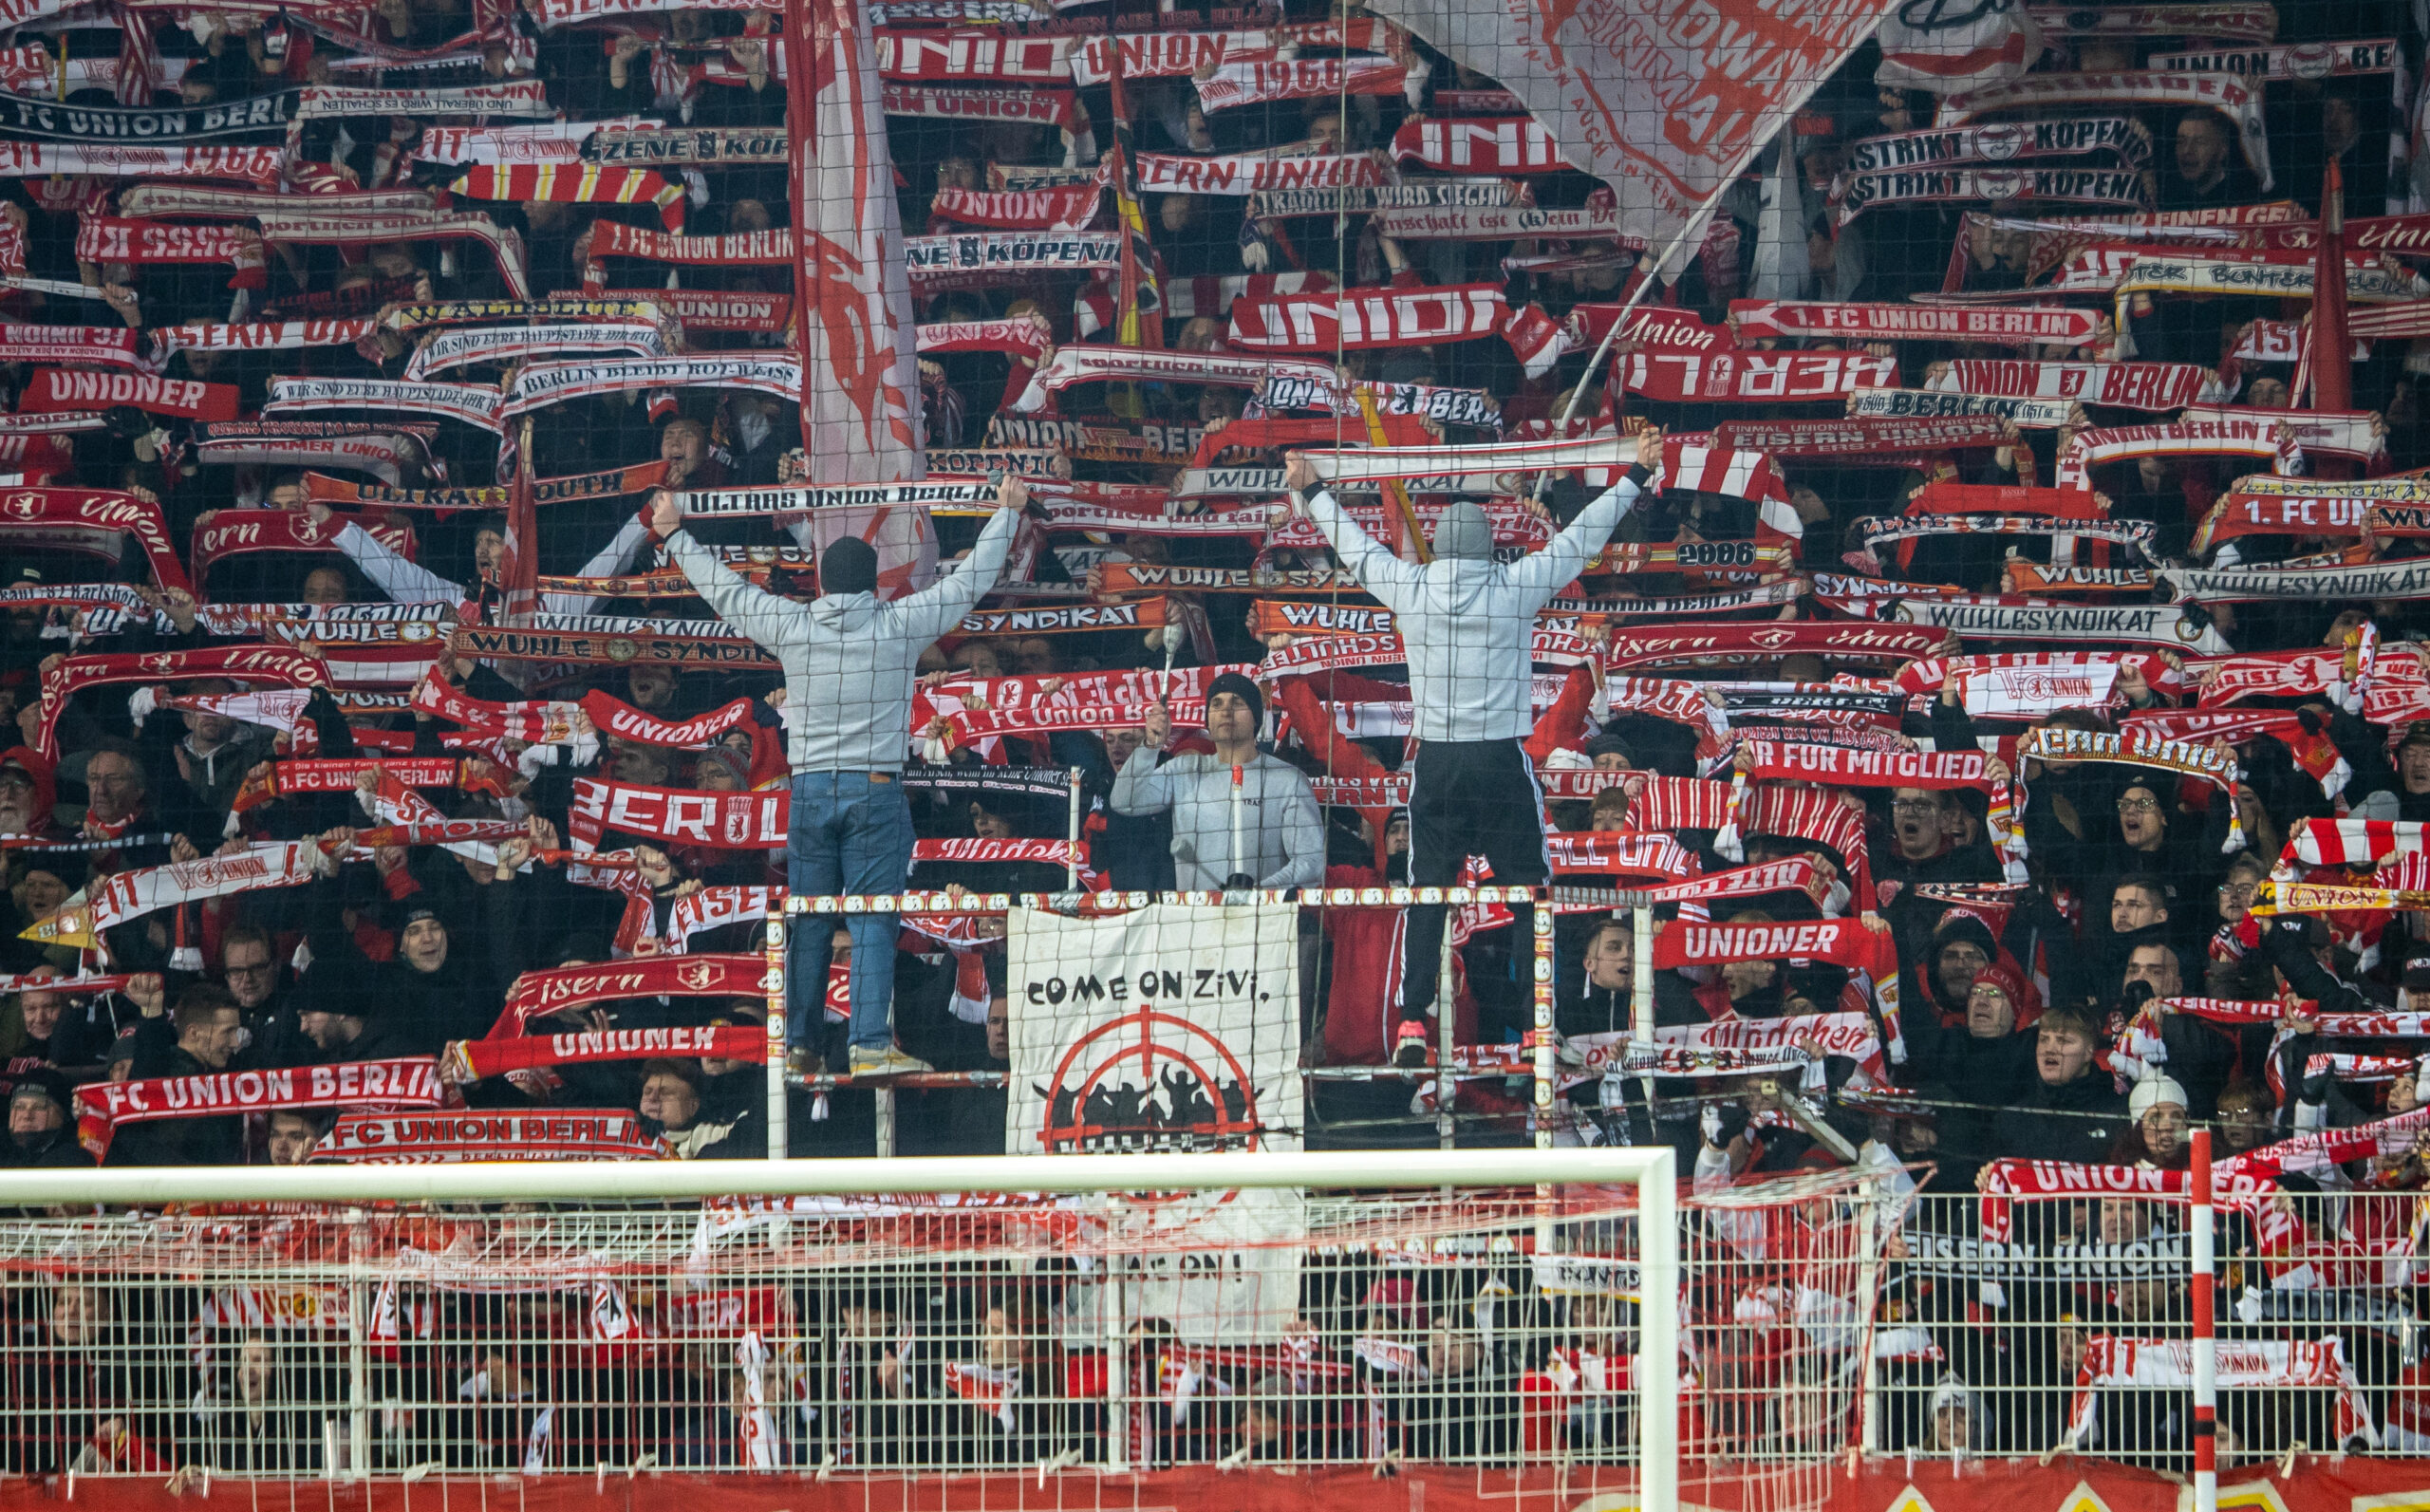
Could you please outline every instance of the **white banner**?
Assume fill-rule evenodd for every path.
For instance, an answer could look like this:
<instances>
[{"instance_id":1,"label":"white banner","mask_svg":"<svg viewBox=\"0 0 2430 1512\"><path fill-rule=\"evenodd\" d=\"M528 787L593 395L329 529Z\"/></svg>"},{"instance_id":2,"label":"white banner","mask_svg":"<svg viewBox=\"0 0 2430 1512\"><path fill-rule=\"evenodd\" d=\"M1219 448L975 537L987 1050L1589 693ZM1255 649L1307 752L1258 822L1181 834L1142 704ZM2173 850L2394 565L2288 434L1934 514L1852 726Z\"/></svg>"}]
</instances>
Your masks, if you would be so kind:
<instances>
[{"instance_id":1,"label":"white banner","mask_svg":"<svg viewBox=\"0 0 2430 1512\"><path fill-rule=\"evenodd\" d=\"M1229 907L1157 905L1112 918L1074 920L1026 909L1012 910L1009 938L1012 1072L1005 1148L1015 1154L1300 1148L1300 1097L1297 909L1290 905Z\"/></svg>"},{"instance_id":2,"label":"white banner","mask_svg":"<svg viewBox=\"0 0 2430 1512\"><path fill-rule=\"evenodd\" d=\"M1148 1151L1299 1150L1301 1109L1298 910L1287 904L1249 907L1159 905L1113 917L1076 920L1019 907L1009 913L1011 1074L1005 1148L1020 1154ZM1158 1228L1186 1224L1195 1241L1212 1232L1241 1241L1216 1266L1182 1267L1181 1257L1144 1243L1124 1260L1126 1314L1168 1318L1185 1339L1278 1339L1298 1314L1300 1205L1298 1194L1232 1191L1192 1194L1159 1205L1145 1221Z\"/></svg>"}]
</instances>

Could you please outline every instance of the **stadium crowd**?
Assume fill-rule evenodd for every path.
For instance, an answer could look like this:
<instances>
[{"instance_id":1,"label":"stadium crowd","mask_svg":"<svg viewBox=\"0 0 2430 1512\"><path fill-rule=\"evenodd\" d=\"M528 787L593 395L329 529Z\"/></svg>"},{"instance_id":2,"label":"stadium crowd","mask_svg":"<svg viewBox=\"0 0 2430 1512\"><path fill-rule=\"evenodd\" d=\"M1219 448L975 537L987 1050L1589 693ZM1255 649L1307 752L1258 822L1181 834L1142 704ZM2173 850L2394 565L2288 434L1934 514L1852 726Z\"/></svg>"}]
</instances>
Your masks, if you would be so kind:
<instances>
[{"instance_id":1,"label":"stadium crowd","mask_svg":"<svg viewBox=\"0 0 2430 1512\"><path fill-rule=\"evenodd\" d=\"M2430 484L2422 12L2388 0L2046 10L2022 79L1953 87L1870 42L1830 76L1680 256L1618 237L1609 191L1544 150L1502 85L1360 7L1045 13L996 0L870 4L915 321L936 564L744 496L805 482L795 327L787 70L771 10L384 0L377 9L47 9L0 49L0 715L5 1165L305 1163L403 1109L533 1114L465 1138L701 1159L768 1152L758 976L671 971L756 951L774 891L1155 892L1498 884L1656 889L1653 972L1626 910L1553 901L1558 1105L1532 1111L1532 907L1314 905L1303 912L1297 1027L1312 1078L1301 1137L1336 1147L1434 1140L1440 942L1449 933L1459 1137L1667 1143L1704 1188L1865 1161L1911 1167L1926 1191L2019 1203L2018 1233L2159 1255L2198 1125L2251 1192L2234 1241L2289 1288L2413 1254L2409 1193L2427 1188L2415 994L2430 989ZM794 927L791 1153L870 1152L884 1083L899 1154L1001 1152L1014 1021L1000 917L945 912ZM1991 1362L1919 1248L1888 1303L1919 1335L1908 1442L2044 1448L2079 1409L1969 1405L1965 1380L2076 1382L2082 1361ZM2185 1317L2179 1279L2039 1289L2051 1340ZM1361 448L1600 441L1581 461L1361 477ZM2351 309L2313 314L2316 246L2342 216ZM2367 1362L2389 1440L2413 1422L2394 1354ZM71 1340L86 1298L14 1323ZM649 991L600 991L616 963L649 961ZM201 140L103 150L139 128Z\"/></svg>"}]
</instances>

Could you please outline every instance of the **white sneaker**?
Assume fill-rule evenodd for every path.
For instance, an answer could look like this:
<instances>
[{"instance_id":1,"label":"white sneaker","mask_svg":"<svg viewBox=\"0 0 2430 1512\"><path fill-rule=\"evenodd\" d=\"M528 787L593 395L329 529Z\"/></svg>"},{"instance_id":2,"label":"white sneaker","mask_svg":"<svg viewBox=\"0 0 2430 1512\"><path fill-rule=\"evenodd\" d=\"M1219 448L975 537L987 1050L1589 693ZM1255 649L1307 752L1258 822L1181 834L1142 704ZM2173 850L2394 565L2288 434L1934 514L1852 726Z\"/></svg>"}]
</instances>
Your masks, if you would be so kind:
<instances>
[{"instance_id":1,"label":"white sneaker","mask_svg":"<svg viewBox=\"0 0 2430 1512\"><path fill-rule=\"evenodd\" d=\"M929 1064L890 1045L880 1050L851 1047L849 1062L849 1073L852 1078L872 1077L888 1077L931 1073L935 1069Z\"/></svg>"}]
</instances>

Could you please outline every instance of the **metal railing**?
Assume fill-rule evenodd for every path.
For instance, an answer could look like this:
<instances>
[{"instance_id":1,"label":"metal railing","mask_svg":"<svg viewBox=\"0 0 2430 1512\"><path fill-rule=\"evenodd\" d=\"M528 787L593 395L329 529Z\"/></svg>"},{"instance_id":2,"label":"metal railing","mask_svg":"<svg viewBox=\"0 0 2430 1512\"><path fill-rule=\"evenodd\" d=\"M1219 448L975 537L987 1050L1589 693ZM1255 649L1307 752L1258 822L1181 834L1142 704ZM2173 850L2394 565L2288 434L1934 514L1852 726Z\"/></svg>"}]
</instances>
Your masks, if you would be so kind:
<instances>
[{"instance_id":1,"label":"metal railing","mask_svg":"<svg viewBox=\"0 0 2430 1512\"><path fill-rule=\"evenodd\" d=\"M945 1474L988 1467L1090 1472L1177 1465L1561 1466L1568 1497L1630 1488L1654 1505L1701 1500L1699 1481L1763 1476L1771 1505L1813 1504L1858 1409L1879 1221L1875 1187L1845 1175L1803 1177L1676 1204L1669 1151L1564 1149L1324 1155L1023 1157L994 1161L694 1163L646 1167L258 1167L0 1173L0 1203L153 1201L174 1186L190 1205L149 1214L63 1212L0 1224L0 1468L22 1473L348 1479L632 1468ZM739 1180L777 1196L723 1196Z\"/></svg>"},{"instance_id":2,"label":"metal railing","mask_svg":"<svg viewBox=\"0 0 2430 1512\"><path fill-rule=\"evenodd\" d=\"M2369 1190L2277 1195L2217 1207L2209 1288L2203 1287L2198 1218L2186 1197L2085 1196L2007 1203L1967 1194L1924 1193L1912 1199L1884 1263L1876 1348L1859 1443L1868 1451L1926 1457L2042 1456L2069 1451L2180 1474L2200 1471L2202 1439L2212 1437L2220 1470L2308 1453L2423 1454L2430 1445L2430 1376L2421 1364L2421 1305L2430 1262L2417 1254L2421 1193ZM2215 1435L2202 1433L2196 1380L2203 1353L2215 1353ZM2201 1326L2203 1291L2214 1296L2212 1327Z\"/></svg>"},{"instance_id":3,"label":"metal railing","mask_svg":"<svg viewBox=\"0 0 2430 1512\"><path fill-rule=\"evenodd\" d=\"M787 1159L792 1142L789 1088L826 1092L861 1084L848 1075L788 1076L786 1066L788 931L801 916L840 920L869 913L999 916L1019 905L1075 917L1127 912L1160 904L1197 906L1246 906L1287 902L1308 909L1404 908L1411 905L1523 904L1531 907L1530 973L1531 1033L1526 1045L1530 1088L1525 1130L1537 1148L1552 1148L1555 1138L1554 921L1562 912L1630 912L1636 947L1632 1000L1638 1005L1634 1033L1641 1041L1653 1038L1653 910L1643 891L1562 885L1543 887L1480 886L1412 887L1407 886L1263 890L1031 894L909 891L895 894L786 896L765 927L768 1158ZM1440 1013L1434 1068L1428 1074L1380 1066L1308 1068L1310 1080L1432 1080L1437 1147L1458 1148L1457 1084L1464 1074L1454 1040L1454 1015ZM872 1082L876 1153L894 1154L898 1088L990 1088L1004 1084L1001 1072L944 1072ZM1445 929L1438 1002L1452 1001L1453 931ZM1651 1102L1654 1079L1648 1076L1644 1092ZM1500 1067L1481 1074L1507 1076Z\"/></svg>"}]
</instances>

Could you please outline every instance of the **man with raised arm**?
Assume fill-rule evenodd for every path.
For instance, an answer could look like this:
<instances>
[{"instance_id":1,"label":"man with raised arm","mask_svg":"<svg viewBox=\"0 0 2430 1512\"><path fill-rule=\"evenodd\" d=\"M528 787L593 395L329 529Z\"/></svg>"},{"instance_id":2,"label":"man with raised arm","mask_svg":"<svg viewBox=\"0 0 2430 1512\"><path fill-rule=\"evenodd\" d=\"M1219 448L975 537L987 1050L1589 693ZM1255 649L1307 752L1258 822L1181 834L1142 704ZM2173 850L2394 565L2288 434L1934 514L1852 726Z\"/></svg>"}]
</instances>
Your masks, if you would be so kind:
<instances>
[{"instance_id":1,"label":"man with raised arm","mask_svg":"<svg viewBox=\"0 0 2430 1512\"><path fill-rule=\"evenodd\" d=\"M1405 563L1349 518L1326 491L1307 492L1318 479L1303 453L1288 454L1286 480L1296 509L1316 522L1348 572L1392 611L1405 648L1414 710L1409 882L1411 887L1449 887L1471 853L1486 856L1497 886L1542 886L1549 876L1541 795L1523 743L1531 734L1531 639L1538 611L1572 582L1613 532L1661 458L1661 432L1648 429L1637 437L1637 460L1618 483L1588 505L1545 548L1506 566L1493 559L1490 521L1479 505L1462 499L1446 509L1432 534L1432 562ZM1424 1066L1431 1044L1425 1021L1435 998L1446 906L1411 905L1394 1065Z\"/></svg>"},{"instance_id":2,"label":"man with raised arm","mask_svg":"<svg viewBox=\"0 0 2430 1512\"><path fill-rule=\"evenodd\" d=\"M808 606L767 593L741 578L684 531L675 495L663 491L651 496L647 523L687 579L721 619L776 656L786 676L788 740L792 783L787 884L795 896L899 893L908 877L913 844L912 821L900 778L909 742L910 709L920 654L959 622L997 582L1029 495L1018 478L1000 486L998 510L966 559L929 588L889 603L876 597L878 557L869 544L850 536L833 543L816 563L820 595ZM895 923L892 913L860 913L847 920L852 944L849 1065L851 1075L895 1075L932 1069L895 1048L891 1023ZM810 1070L812 1035L819 1025L832 951L831 930L807 920L788 932L788 1067Z\"/></svg>"}]
</instances>

